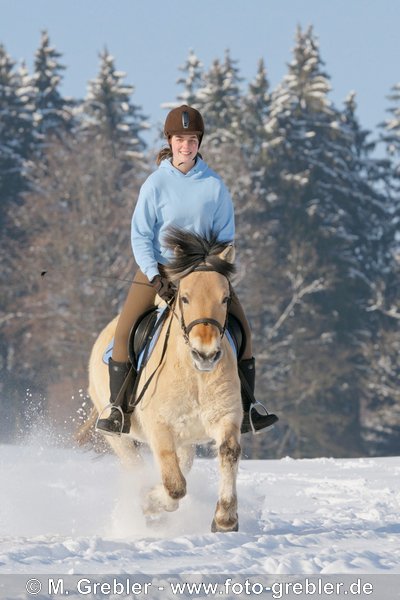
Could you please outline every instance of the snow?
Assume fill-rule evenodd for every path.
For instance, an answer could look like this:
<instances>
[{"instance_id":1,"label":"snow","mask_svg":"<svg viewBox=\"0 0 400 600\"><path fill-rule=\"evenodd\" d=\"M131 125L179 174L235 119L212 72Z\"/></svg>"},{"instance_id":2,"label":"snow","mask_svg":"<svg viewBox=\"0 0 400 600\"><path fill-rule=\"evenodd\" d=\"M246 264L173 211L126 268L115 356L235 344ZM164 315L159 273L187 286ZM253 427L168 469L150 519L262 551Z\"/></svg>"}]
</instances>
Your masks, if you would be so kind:
<instances>
[{"instance_id":1,"label":"snow","mask_svg":"<svg viewBox=\"0 0 400 600\"><path fill-rule=\"evenodd\" d=\"M155 525L147 525L140 511L140 489L156 482L157 473L150 456L145 455L143 463L132 471L124 471L113 455L99 456L90 451L47 446L38 441L23 445L0 445L1 482L0 503L0 574L43 573L114 573L179 574L248 573L269 574L400 573L399 505L400 495L400 459L395 457L362 459L262 460L241 461L238 482L240 532L212 535L210 527L217 496L218 470L216 459L197 459L188 480L188 494L177 512L166 514L165 520Z\"/></svg>"}]
</instances>

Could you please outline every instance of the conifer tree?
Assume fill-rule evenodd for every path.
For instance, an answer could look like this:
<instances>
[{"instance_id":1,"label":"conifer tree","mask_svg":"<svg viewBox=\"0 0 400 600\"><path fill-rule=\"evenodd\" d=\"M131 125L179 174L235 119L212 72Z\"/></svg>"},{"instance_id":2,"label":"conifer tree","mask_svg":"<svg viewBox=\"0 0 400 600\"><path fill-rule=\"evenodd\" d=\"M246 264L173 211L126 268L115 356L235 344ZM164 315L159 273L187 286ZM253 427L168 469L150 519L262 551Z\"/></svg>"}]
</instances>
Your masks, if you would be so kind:
<instances>
[{"instance_id":1,"label":"conifer tree","mask_svg":"<svg viewBox=\"0 0 400 600\"><path fill-rule=\"evenodd\" d=\"M49 36L47 31L43 31L41 37L40 45L35 54L34 71L33 79L36 92L35 104L36 104L37 119L36 128L43 140L50 135L55 134L60 137L63 132L70 132L73 126L72 101L63 98L59 90L62 79L62 71L66 68L59 61L61 55L55 48L51 46Z\"/></svg>"},{"instance_id":2,"label":"conifer tree","mask_svg":"<svg viewBox=\"0 0 400 600\"><path fill-rule=\"evenodd\" d=\"M204 74L203 85L197 92L197 100L196 105L207 118L207 145L216 145L234 140L240 126L241 110L241 103L240 84L242 80L235 60L231 58L229 49L225 53L225 58L223 64L218 59L214 60L209 71Z\"/></svg>"},{"instance_id":3,"label":"conifer tree","mask_svg":"<svg viewBox=\"0 0 400 600\"><path fill-rule=\"evenodd\" d=\"M0 45L0 224L3 224L5 215L9 206L20 198L20 194L27 188L26 173L29 159L32 155L35 138L34 133L34 109L28 89L20 86L21 81L15 69L15 63L7 53L3 45Z\"/></svg>"},{"instance_id":4,"label":"conifer tree","mask_svg":"<svg viewBox=\"0 0 400 600\"><path fill-rule=\"evenodd\" d=\"M105 49L100 55L100 69L97 78L89 82L87 97L83 105L83 128L91 139L107 140L111 145L116 156L124 157L128 165L132 165L132 161L136 161L138 167L138 160L142 158L145 147L145 143L141 136L142 131L147 127L139 106L132 103L131 97L134 90L133 86L123 83L126 74L116 70L114 57Z\"/></svg>"},{"instance_id":5,"label":"conifer tree","mask_svg":"<svg viewBox=\"0 0 400 600\"><path fill-rule=\"evenodd\" d=\"M390 116L385 122L380 124L381 133L380 140L386 147L387 160L380 159L380 175L381 185L387 194L389 207L389 225L387 229L388 247L386 264L375 284L375 297L369 309L371 314L379 322L379 327L373 338L373 342L369 349L369 362L371 367L367 374L370 397L364 412L365 416L364 437L375 453L382 454L398 454L400 450L399 438L400 428L400 397L398 385L400 374L400 308L400 247L398 237L400 215L400 84L396 84L388 97L391 104L388 109Z\"/></svg>"},{"instance_id":6,"label":"conifer tree","mask_svg":"<svg viewBox=\"0 0 400 600\"><path fill-rule=\"evenodd\" d=\"M392 105L387 109L391 116L380 126L383 130L381 138L384 143L385 143L388 155L394 159L394 175L396 179L400 180L400 83L398 83L393 86L390 94L388 97Z\"/></svg>"},{"instance_id":7,"label":"conifer tree","mask_svg":"<svg viewBox=\"0 0 400 600\"><path fill-rule=\"evenodd\" d=\"M371 317L366 311L374 291L373 283L385 261L385 232L387 213L385 198L372 187L366 176L367 169L362 163L366 149L364 135L356 125L353 114L351 128L349 115L345 118L328 99L330 84L321 59L317 42L310 27L305 33L298 29L294 57L287 75L272 95L269 120L263 154L265 174L260 201L264 205L263 220L269 301L275 298L289 308L282 326L273 327L279 314L271 303L267 306L270 322L265 331L276 331L275 342L286 340L285 352L290 344L291 358L286 370L286 382L283 393L296 389L296 397L291 397L292 407L299 405L290 439L296 439L306 453L308 445L309 415L318 421L317 445L338 453L344 438L354 452L361 452L360 421L361 399L366 396L363 379L365 360L360 343L368 328ZM336 448L327 428L336 428L342 437ZM286 364L283 355L275 351L271 364Z\"/></svg>"},{"instance_id":8,"label":"conifer tree","mask_svg":"<svg viewBox=\"0 0 400 600\"><path fill-rule=\"evenodd\" d=\"M24 75L24 69L19 73L15 68L15 63L8 54L3 45L0 45L0 226L2 233L0 240L1 267L0 284L0 362L1 376L0 380L1 390L0 402L5 404L1 407L4 427L11 432L19 408L18 387L13 376L13 371L15 356L5 331L16 311L16 294L11 282L13 274L12 263L13 250L20 244L25 232L17 232L12 222L13 216L21 202L22 194L29 188L28 177L30 166L30 159L33 154L35 141L34 128L34 105L31 101L31 91Z\"/></svg>"},{"instance_id":9,"label":"conifer tree","mask_svg":"<svg viewBox=\"0 0 400 600\"><path fill-rule=\"evenodd\" d=\"M247 93L243 98L243 103L241 123L242 135L243 136L242 143L250 160L259 155L261 149L265 138L265 127L269 117L270 101L269 85L264 61L261 57L259 61L256 76L249 84Z\"/></svg>"},{"instance_id":10,"label":"conifer tree","mask_svg":"<svg viewBox=\"0 0 400 600\"><path fill-rule=\"evenodd\" d=\"M177 96L179 103L191 106L196 107L198 90L201 88L203 76L203 71L204 67L203 64L195 54L193 50L191 49L188 57L184 65L178 68L182 72L182 76L178 78L177 83L183 86L183 91Z\"/></svg>"}]
</instances>

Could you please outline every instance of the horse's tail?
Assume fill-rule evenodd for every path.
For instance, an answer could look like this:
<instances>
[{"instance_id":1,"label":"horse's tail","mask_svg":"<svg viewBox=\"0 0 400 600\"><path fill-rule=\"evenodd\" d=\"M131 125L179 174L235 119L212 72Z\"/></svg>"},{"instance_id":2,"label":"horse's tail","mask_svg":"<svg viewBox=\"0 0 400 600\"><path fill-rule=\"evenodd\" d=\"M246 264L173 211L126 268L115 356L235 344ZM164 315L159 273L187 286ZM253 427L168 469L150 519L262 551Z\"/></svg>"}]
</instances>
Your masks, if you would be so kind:
<instances>
[{"instance_id":1,"label":"horse's tail","mask_svg":"<svg viewBox=\"0 0 400 600\"><path fill-rule=\"evenodd\" d=\"M93 442L94 427L98 416L98 410L93 406L87 418L79 428L75 434L75 440L79 446L83 446L89 443Z\"/></svg>"}]
</instances>

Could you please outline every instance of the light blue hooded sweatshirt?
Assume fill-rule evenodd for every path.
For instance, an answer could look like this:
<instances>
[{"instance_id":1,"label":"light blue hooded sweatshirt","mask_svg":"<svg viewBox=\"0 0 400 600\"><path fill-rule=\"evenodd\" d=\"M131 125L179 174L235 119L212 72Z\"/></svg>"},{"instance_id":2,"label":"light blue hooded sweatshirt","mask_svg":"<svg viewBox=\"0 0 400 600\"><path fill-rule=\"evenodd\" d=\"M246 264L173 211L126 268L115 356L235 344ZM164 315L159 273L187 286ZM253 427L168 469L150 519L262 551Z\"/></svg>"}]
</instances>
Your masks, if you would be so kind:
<instances>
[{"instance_id":1,"label":"light blue hooded sweatshirt","mask_svg":"<svg viewBox=\"0 0 400 600\"><path fill-rule=\"evenodd\" d=\"M186 175L173 166L168 158L163 160L157 170L150 175L142 185L132 219L131 238L133 252L136 262L144 274L151 280L159 273L157 263L165 264L172 255L163 244L163 235L168 226L173 225L203 235L212 230L217 233L219 242L233 242L235 232L233 203L230 194L222 180L199 156L197 162Z\"/></svg>"}]
</instances>

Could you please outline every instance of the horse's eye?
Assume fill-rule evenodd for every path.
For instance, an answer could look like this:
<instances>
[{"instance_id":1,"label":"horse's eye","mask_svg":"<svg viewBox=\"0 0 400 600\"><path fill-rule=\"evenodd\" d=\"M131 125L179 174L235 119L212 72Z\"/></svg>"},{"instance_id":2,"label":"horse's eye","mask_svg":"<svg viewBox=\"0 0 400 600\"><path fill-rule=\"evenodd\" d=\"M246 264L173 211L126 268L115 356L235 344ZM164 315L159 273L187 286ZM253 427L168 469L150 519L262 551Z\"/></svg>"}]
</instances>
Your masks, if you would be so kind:
<instances>
[{"instance_id":1,"label":"horse's eye","mask_svg":"<svg viewBox=\"0 0 400 600\"><path fill-rule=\"evenodd\" d=\"M226 298L225 296L222 302L223 304L227 304L228 303L230 298L228 297L230 296L226 296Z\"/></svg>"},{"instance_id":2,"label":"horse's eye","mask_svg":"<svg viewBox=\"0 0 400 600\"><path fill-rule=\"evenodd\" d=\"M188 304L189 302L188 298L186 296L182 296L181 299L182 303L184 304Z\"/></svg>"}]
</instances>

